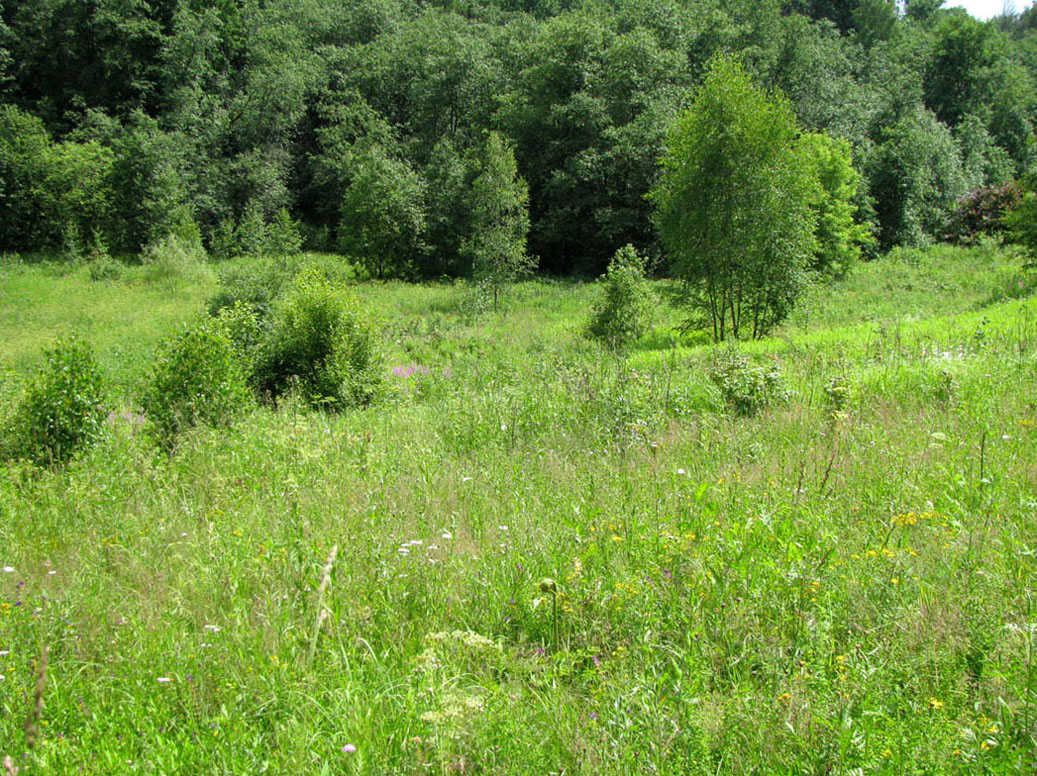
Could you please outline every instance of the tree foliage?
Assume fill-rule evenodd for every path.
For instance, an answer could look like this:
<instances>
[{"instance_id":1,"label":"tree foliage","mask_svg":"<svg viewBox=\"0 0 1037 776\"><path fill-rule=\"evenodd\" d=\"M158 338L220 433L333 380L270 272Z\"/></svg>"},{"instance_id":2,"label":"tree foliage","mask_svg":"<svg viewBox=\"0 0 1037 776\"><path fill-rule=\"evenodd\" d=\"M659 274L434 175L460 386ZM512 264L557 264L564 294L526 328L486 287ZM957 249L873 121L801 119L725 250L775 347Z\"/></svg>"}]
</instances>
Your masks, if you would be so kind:
<instances>
[{"instance_id":1,"label":"tree foliage","mask_svg":"<svg viewBox=\"0 0 1037 776\"><path fill-rule=\"evenodd\" d=\"M757 88L742 66L730 58L716 58L690 109L679 117L667 141L662 180L653 192L660 234L677 274L685 283L692 310L705 314L716 339L761 336L787 315L806 282L805 274L815 246L815 215L810 206L817 185L803 166L795 144L798 128L788 101Z\"/></svg>"},{"instance_id":2,"label":"tree foliage","mask_svg":"<svg viewBox=\"0 0 1037 776\"><path fill-rule=\"evenodd\" d=\"M612 349L618 349L640 338L649 330L656 301L653 291L645 280L645 258L638 255L635 248L628 244L616 252L607 269L600 303L596 306L588 327L588 334Z\"/></svg>"},{"instance_id":3,"label":"tree foliage","mask_svg":"<svg viewBox=\"0 0 1037 776\"><path fill-rule=\"evenodd\" d=\"M847 141L834 139L826 134L810 133L799 138L798 147L804 168L813 180L815 188L810 198L810 207L814 211L816 244L811 268L824 275L837 277L845 275L861 258L862 246L872 244L875 240L868 226L855 221L857 208L854 202L861 177L853 167L850 147Z\"/></svg>"},{"instance_id":4,"label":"tree foliage","mask_svg":"<svg viewBox=\"0 0 1037 776\"><path fill-rule=\"evenodd\" d=\"M491 132L487 139L478 174L473 182L470 194L471 236L462 243L461 254L470 260L473 279L491 291L496 309L501 291L532 267L533 263L526 253L526 238L529 227L527 184L519 175L513 151L499 133Z\"/></svg>"},{"instance_id":5,"label":"tree foliage","mask_svg":"<svg viewBox=\"0 0 1037 776\"><path fill-rule=\"evenodd\" d=\"M216 254L239 253L285 212L311 247L364 257L373 273L431 277L469 274L472 259L460 248L477 243L467 194L479 171L488 133L497 131L514 152L518 175L528 183L528 249L543 271L598 276L619 247L629 243L655 262L663 251L646 194L658 185L667 133L717 55L738 56L758 84L785 92L803 129L847 140L864 176L856 198L859 219L878 214L882 246L935 239L958 193L952 170L958 158L966 186L993 185L1026 173L1034 161L1033 125L1037 114L1037 29L1032 11L983 23L936 0L911 0L902 16L888 0L638 0L603 2L488 0L426 4L411 0L167 0L3 0L0 7L0 237L6 250L45 250L97 238L115 252L136 253L190 217ZM934 138L947 162L927 159L910 136Z\"/></svg>"},{"instance_id":6,"label":"tree foliage","mask_svg":"<svg viewBox=\"0 0 1037 776\"><path fill-rule=\"evenodd\" d=\"M883 131L883 140L869 160L870 183L880 227L880 245L886 249L898 244L917 245L929 241L940 232L947 214L955 201L965 193L966 183L962 170L957 147L949 130L923 107L906 115L891 127Z\"/></svg>"},{"instance_id":7,"label":"tree foliage","mask_svg":"<svg viewBox=\"0 0 1037 776\"><path fill-rule=\"evenodd\" d=\"M424 183L407 162L392 157L376 146L368 151L358 161L353 181L343 197L339 227L339 243L342 251L365 266L377 277L413 275L425 250L424 236L427 215L424 210Z\"/></svg>"}]
</instances>

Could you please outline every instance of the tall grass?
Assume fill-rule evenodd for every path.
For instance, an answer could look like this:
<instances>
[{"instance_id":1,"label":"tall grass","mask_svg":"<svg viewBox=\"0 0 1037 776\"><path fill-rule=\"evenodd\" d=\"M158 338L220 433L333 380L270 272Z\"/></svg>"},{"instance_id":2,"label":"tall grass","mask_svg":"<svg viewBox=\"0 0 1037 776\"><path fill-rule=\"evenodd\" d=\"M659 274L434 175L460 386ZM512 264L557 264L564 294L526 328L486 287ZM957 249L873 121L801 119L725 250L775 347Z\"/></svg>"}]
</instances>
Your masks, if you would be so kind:
<instances>
[{"instance_id":1,"label":"tall grass","mask_svg":"<svg viewBox=\"0 0 1037 776\"><path fill-rule=\"evenodd\" d=\"M937 249L911 268L878 262L824 295L773 339L741 346L750 363L778 373L789 393L746 417L731 411L709 374L714 348L675 346L663 327L626 360L581 338L595 288L547 281L522 285L503 314L468 315L454 286L361 285L358 292L381 313L391 395L371 408L331 416L291 401L255 411L230 431L195 430L171 456L158 455L135 423L114 420L103 442L63 469L0 468L0 568L0 663L0 750L30 773L507 773L512 774L1025 773L1035 766L1034 600L1037 486L1037 304L1033 298L991 300L974 267L994 261L1007 276L1012 259L998 252L959 252L935 269ZM132 280L117 298L76 291L83 278L53 278L30 268L8 276L23 291L0 306L4 360L19 370L33 347L17 338L16 315L34 319L61 291L80 299L85 333L104 355L121 308L138 344L119 381L127 387L170 322L202 308L208 288L185 285L159 322L130 312L157 292ZM906 272L946 272L956 282L923 309L897 287ZM20 724L32 703L41 644L51 648L40 733L31 751ZM841 313L848 299L877 306Z\"/></svg>"}]
</instances>

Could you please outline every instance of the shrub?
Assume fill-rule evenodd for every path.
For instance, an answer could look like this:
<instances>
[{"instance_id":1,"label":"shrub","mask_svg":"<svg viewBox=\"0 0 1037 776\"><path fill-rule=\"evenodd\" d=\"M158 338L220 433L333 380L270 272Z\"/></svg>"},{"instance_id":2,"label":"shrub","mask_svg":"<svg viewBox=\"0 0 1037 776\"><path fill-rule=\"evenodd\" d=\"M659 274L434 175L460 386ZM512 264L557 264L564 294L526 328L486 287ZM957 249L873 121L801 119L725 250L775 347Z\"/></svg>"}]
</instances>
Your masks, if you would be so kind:
<instances>
[{"instance_id":1,"label":"shrub","mask_svg":"<svg viewBox=\"0 0 1037 776\"><path fill-rule=\"evenodd\" d=\"M272 309L275 299L279 297L294 275L296 266L279 261L264 260L251 263L247 266L231 266L220 270L220 287L208 301L207 307L209 314L215 316L223 309L240 304L250 307L260 319L265 319Z\"/></svg>"},{"instance_id":2,"label":"shrub","mask_svg":"<svg viewBox=\"0 0 1037 776\"><path fill-rule=\"evenodd\" d=\"M216 322L206 322L171 339L161 348L152 369L142 401L143 408L156 438L162 446L171 449L180 433L198 424L218 427L227 426L251 399L237 351L224 326Z\"/></svg>"},{"instance_id":3,"label":"shrub","mask_svg":"<svg viewBox=\"0 0 1037 776\"><path fill-rule=\"evenodd\" d=\"M75 339L60 340L53 348L44 352L44 363L31 377L21 400L14 412L5 435L8 439L8 454L42 463L60 463L68 460L78 451L92 444L101 433L106 416L102 376L90 346Z\"/></svg>"},{"instance_id":4,"label":"shrub","mask_svg":"<svg viewBox=\"0 0 1037 776\"><path fill-rule=\"evenodd\" d=\"M278 256L294 256L301 251L303 242L298 223L292 220L286 208L281 208L275 216L268 228L267 253Z\"/></svg>"},{"instance_id":5,"label":"shrub","mask_svg":"<svg viewBox=\"0 0 1037 776\"><path fill-rule=\"evenodd\" d=\"M145 266L145 278L152 282L165 279L180 278L188 280L202 281L212 279L213 273L207 262L207 256L200 242L175 234L170 234L165 237L146 246L142 254L142 261Z\"/></svg>"},{"instance_id":6,"label":"shrub","mask_svg":"<svg viewBox=\"0 0 1037 776\"><path fill-rule=\"evenodd\" d=\"M264 321L253 306L237 301L233 305L220 308L214 316L214 322L223 332L231 342L236 352L244 375L249 382L253 379L256 363L256 355L262 342L264 330Z\"/></svg>"},{"instance_id":7,"label":"shrub","mask_svg":"<svg viewBox=\"0 0 1037 776\"><path fill-rule=\"evenodd\" d=\"M236 245L239 252L244 255L255 256L261 256L268 254L269 240L269 228L266 222L261 206L256 202L249 202L244 211L236 230Z\"/></svg>"},{"instance_id":8,"label":"shrub","mask_svg":"<svg viewBox=\"0 0 1037 776\"><path fill-rule=\"evenodd\" d=\"M299 276L275 311L272 329L260 357L257 373L259 387L275 396L282 395L296 380L309 403L342 408L366 404L375 396L381 380L373 328L358 303L316 269L310 269Z\"/></svg>"},{"instance_id":9,"label":"shrub","mask_svg":"<svg viewBox=\"0 0 1037 776\"><path fill-rule=\"evenodd\" d=\"M1004 231L1003 217L1019 204L1022 192L1017 184L1012 183L1003 185L977 188L958 199L948 220L945 237L949 241L970 244L980 235L993 235Z\"/></svg>"},{"instance_id":10,"label":"shrub","mask_svg":"<svg viewBox=\"0 0 1037 776\"><path fill-rule=\"evenodd\" d=\"M1009 239L1014 243L1020 245L1027 253L1031 260L1037 259L1037 180L1029 176L1024 182L1025 189L1019 199L1003 218L1003 224L1007 230ZM1034 266L1034 261L1029 266Z\"/></svg>"},{"instance_id":11,"label":"shrub","mask_svg":"<svg viewBox=\"0 0 1037 776\"><path fill-rule=\"evenodd\" d=\"M232 218L224 218L218 224L211 234L209 241L211 254L218 259L228 259L238 255L238 243L237 228Z\"/></svg>"},{"instance_id":12,"label":"shrub","mask_svg":"<svg viewBox=\"0 0 1037 776\"><path fill-rule=\"evenodd\" d=\"M89 277L93 281L114 280L119 278L122 273L122 265L111 257L106 244L102 236L98 231L94 230L87 256L89 261L88 268Z\"/></svg>"},{"instance_id":13,"label":"shrub","mask_svg":"<svg viewBox=\"0 0 1037 776\"><path fill-rule=\"evenodd\" d=\"M117 280L122 274L122 266L118 261L107 255L90 261L88 268L89 277L91 281L98 281Z\"/></svg>"},{"instance_id":14,"label":"shrub","mask_svg":"<svg viewBox=\"0 0 1037 776\"><path fill-rule=\"evenodd\" d=\"M737 414L743 416L752 416L771 403L786 400L790 395L778 366L760 367L753 366L747 357L736 350L728 349L717 353L708 370L709 377L720 390L728 406Z\"/></svg>"},{"instance_id":15,"label":"shrub","mask_svg":"<svg viewBox=\"0 0 1037 776\"><path fill-rule=\"evenodd\" d=\"M643 336L650 327L655 301L653 293L646 283L644 275L645 259L639 256L633 246L629 244L616 252L609 265L605 277L605 285L601 303L594 311L588 330L589 335L613 348L618 348Z\"/></svg>"}]
</instances>

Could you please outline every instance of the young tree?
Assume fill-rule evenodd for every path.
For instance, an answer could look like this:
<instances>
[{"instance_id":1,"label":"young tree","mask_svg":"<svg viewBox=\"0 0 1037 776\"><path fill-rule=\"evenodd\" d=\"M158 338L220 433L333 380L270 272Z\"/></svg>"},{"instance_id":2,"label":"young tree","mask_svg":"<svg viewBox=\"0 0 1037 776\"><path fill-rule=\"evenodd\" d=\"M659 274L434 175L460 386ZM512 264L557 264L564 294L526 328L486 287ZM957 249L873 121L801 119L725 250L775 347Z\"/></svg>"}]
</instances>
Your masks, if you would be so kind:
<instances>
[{"instance_id":1,"label":"young tree","mask_svg":"<svg viewBox=\"0 0 1037 776\"><path fill-rule=\"evenodd\" d=\"M480 172L472 184L470 203L472 235L462 243L461 254L471 261L473 278L492 289L495 309L498 305L500 292L533 266L533 262L526 254L526 239L529 228L528 201L528 188L526 182L518 176L516 160L511 147L499 133L491 132L487 140Z\"/></svg>"},{"instance_id":2,"label":"young tree","mask_svg":"<svg viewBox=\"0 0 1037 776\"><path fill-rule=\"evenodd\" d=\"M616 252L608 267L599 304L595 308L587 330L588 334L616 351L643 336L650 329L656 298L645 278L645 258L639 255L632 245L628 244Z\"/></svg>"},{"instance_id":3,"label":"young tree","mask_svg":"<svg viewBox=\"0 0 1037 776\"><path fill-rule=\"evenodd\" d=\"M364 263L373 274L379 277L411 275L415 271L425 250L424 235L426 224L423 182L407 162L391 157L378 147L368 150L359 160L354 178L343 199L339 229L339 243L343 252Z\"/></svg>"},{"instance_id":4,"label":"young tree","mask_svg":"<svg viewBox=\"0 0 1037 776\"><path fill-rule=\"evenodd\" d=\"M840 277L846 274L861 258L861 246L874 243L875 239L868 225L855 222L856 206L852 203L861 177L853 167L850 145L845 139L835 139L825 133L809 133L802 136L797 144L805 168L811 172L816 184L815 191L810 203L816 218L815 238L817 242L811 267L822 275Z\"/></svg>"},{"instance_id":5,"label":"young tree","mask_svg":"<svg viewBox=\"0 0 1037 776\"><path fill-rule=\"evenodd\" d=\"M757 88L739 63L719 56L712 61L710 70L690 109L678 118L671 131L662 161L662 180L651 196L656 205L657 226L678 277L684 281L691 310L712 324L715 341L744 336L760 337L786 316L805 285L807 267L815 246L815 217L810 205L816 183L801 163L796 147L797 125L788 101Z\"/></svg>"}]
</instances>

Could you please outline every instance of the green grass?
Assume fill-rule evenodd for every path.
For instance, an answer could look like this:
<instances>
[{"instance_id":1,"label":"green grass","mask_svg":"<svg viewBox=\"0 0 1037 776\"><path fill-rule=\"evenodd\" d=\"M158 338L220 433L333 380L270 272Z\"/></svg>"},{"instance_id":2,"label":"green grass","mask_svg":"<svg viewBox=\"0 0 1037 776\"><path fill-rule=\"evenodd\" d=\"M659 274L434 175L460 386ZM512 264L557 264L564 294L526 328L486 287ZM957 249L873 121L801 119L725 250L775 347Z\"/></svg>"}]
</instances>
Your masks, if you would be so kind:
<instances>
[{"instance_id":1,"label":"green grass","mask_svg":"<svg viewBox=\"0 0 1037 776\"><path fill-rule=\"evenodd\" d=\"M370 409L336 415L311 412L292 400L252 411L229 430L197 430L169 457L158 453L137 423L114 421L105 440L62 470L0 467L0 567L0 635L0 746L30 773L596 774L1019 773L1033 771L1037 729L1037 668L1034 657L1037 514L1037 298L996 292L1032 283L1013 257L988 246L971 251L938 248L907 261L877 262L817 296L772 338L740 347L754 363L779 370L789 396L746 418L724 408L723 390L708 377L718 352L669 334L680 314L663 305L657 330L623 359L581 337L595 286L545 281L520 285L502 313L471 314L466 287L363 283L356 290L381 316L388 370L411 364L425 367L408 376L389 374L392 391ZM113 385L113 407L129 410L149 357L168 330L202 311L210 286L168 278L157 285L129 275L109 286L35 266L6 268L0 305L0 357L18 379L50 336L75 327L96 346ZM42 647L51 651L39 745L27 753L23 728ZM325 592L320 585L332 547L338 547Z\"/></svg>"}]
</instances>

